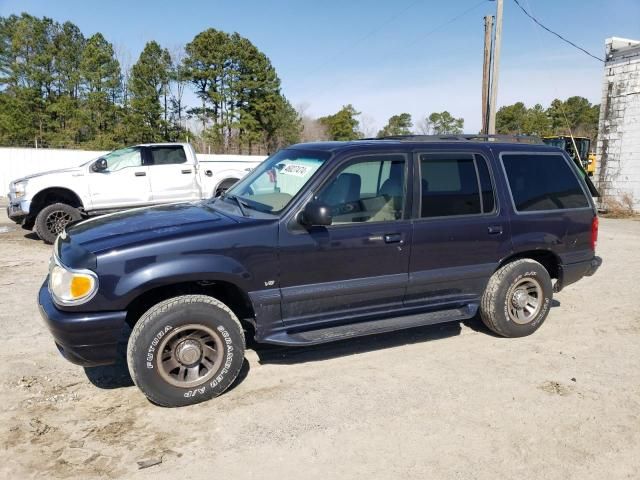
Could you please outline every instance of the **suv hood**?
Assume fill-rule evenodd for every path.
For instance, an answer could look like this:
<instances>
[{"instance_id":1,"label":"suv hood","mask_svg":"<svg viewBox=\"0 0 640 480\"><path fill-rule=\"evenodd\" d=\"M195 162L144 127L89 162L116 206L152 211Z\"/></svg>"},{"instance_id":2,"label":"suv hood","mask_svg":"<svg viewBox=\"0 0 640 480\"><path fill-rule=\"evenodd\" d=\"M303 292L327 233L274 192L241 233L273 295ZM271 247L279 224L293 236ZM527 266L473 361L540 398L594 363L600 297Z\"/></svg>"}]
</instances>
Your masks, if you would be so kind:
<instances>
[{"instance_id":1,"label":"suv hood","mask_svg":"<svg viewBox=\"0 0 640 480\"><path fill-rule=\"evenodd\" d=\"M69 250L82 250L86 253L98 254L106 251L180 237L186 235L192 235L201 231L209 232L237 224L236 220L219 212L204 202L171 204L135 209L94 218L75 224L59 237L60 258L64 262L70 255L68 267L74 267L73 260L80 252L73 252Z\"/></svg>"}]
</instances>

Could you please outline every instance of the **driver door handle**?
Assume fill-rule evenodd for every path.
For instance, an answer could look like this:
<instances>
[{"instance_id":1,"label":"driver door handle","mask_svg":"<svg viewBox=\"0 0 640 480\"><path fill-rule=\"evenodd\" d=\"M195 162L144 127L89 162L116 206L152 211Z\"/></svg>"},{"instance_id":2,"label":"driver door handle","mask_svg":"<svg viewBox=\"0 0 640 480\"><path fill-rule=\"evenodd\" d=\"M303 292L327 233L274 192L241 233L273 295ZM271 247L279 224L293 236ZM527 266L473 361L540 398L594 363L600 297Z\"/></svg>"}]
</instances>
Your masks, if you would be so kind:
<instances>
[{"instance_id":1,"label":"driver door handle","mask_svg":"<svg viewBox=\"0 0 640 480\"><path fill-rule=\"evenodd\" d=\"M135 176L146 176L146 172L135 172Z\"/></svg>"},{"instance_id":2,"label":"driver door handle","mask_svg":"<svg viewBox=\"0 0 640 480\"><path fill-rule=\"evenodd\" d=\"M495 225L493 226L489 226L488 229L488 233L491 235L499 235L503 233L503 229L501 225Z\"/></svg>"},{"instance_id":3,"label":"driver door handle","mask_svg":"<svg viewBox=\"0 0 640 480\"><path fill-rule=\"evenodd\" d=\"M384 239L385 243L403 243L402 236L400 233L395 233L391 234L386 234L384 235Z\"/></svg>"}]
</instances>

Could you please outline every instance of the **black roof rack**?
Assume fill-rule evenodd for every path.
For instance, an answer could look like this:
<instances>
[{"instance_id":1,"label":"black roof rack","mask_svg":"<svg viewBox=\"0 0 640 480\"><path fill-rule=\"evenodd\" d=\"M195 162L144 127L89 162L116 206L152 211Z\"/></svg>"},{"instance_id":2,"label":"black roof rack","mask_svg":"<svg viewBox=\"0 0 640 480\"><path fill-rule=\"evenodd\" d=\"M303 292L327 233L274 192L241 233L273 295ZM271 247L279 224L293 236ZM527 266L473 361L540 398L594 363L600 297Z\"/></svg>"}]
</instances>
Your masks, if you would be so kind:
<instances>
[{"instance_id":1,"label":"black roof rack","mask_svg":"<svg viewBox=\"0 0 640 480\"><path fill-rule=\"evenodd\" d=\"M544 144L538 136L516 135L494 135L472 134L453 134L451 135L405 135L389 136L374 138L366 138L362 140L393 140L413 142L439 142L462 141L490 142L507 143Z\"/></svg>"}]
</instances>

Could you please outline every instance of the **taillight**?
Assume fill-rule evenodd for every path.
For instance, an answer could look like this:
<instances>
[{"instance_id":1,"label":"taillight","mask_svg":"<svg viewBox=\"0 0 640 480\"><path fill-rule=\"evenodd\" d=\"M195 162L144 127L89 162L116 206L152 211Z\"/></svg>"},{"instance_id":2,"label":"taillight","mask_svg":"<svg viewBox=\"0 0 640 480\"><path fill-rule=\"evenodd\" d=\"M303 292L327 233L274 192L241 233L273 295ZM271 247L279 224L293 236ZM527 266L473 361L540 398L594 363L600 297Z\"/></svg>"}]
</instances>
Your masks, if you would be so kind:
<instances>
[{"instance_id":1,"label":"taillight","mask_svg":"<svg viewBox=\"0 0 640 480\"><path fill-rule=\"evenodd\" d=\"M592 221L591 228L591 249L595 252L597 241L598 233L599 221L597 216L594 216Z\"/></svg>"}]
</instances>

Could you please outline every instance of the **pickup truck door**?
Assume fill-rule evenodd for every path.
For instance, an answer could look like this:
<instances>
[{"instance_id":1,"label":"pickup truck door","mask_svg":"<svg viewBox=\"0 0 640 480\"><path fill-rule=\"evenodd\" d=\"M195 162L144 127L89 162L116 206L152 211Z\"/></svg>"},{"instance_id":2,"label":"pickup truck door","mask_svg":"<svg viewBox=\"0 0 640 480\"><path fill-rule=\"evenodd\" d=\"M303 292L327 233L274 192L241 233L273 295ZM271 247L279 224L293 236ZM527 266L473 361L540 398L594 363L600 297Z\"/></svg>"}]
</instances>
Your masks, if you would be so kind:
<instances>
[{"instance_id":1,"label":"pickup truck door","mask_svg":"<svg viewBox=\"0 0 640 480\"><path fill-rule=\"evenodd\" d=\"M128 147L111 152L102 157L107 161L107 169L102 171L95 171L90 166L87 178L92 210L118 208L148 204L151 200L151 191L148 174L149 167L143 165L141 147Z\"/></svg>"},{"instance_id":2,"label":"pickup truck door","mask_svg":"<svg viewBox=\"0 0 640 480\"><path fill-rule=\"evenodd\" d=\"M145 162L149 168L149 178L151 187L153 203L175 202L196 200L201 198L200 188L198 182L195 159L190 162L182 145L168 145L166 146L158 146L144 147L145 155Z\"/></svg>"},{"instance_id":3,"label":"pickup truck door","mask_svg":"<svg viewBox=\"0 0 640 480\"><path fill-rule=\"evenodd\" d=\"M346 158L318 190L317 197L332 209L333 224L326 227L303 227L295 221L280 230L281 296L281 309L284 323L289 325L331 321L353 321L355 317L372 315L393 311L402 306L407 284L412 227L407 210L406 193L409 159L405 153L375 154Z\"/></svg>"}]
</instances>

